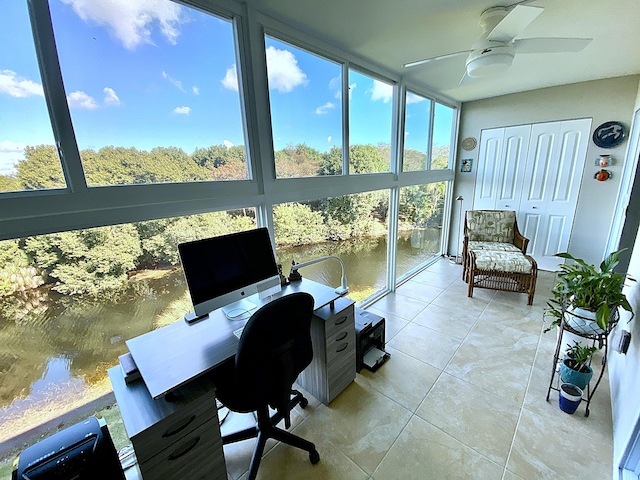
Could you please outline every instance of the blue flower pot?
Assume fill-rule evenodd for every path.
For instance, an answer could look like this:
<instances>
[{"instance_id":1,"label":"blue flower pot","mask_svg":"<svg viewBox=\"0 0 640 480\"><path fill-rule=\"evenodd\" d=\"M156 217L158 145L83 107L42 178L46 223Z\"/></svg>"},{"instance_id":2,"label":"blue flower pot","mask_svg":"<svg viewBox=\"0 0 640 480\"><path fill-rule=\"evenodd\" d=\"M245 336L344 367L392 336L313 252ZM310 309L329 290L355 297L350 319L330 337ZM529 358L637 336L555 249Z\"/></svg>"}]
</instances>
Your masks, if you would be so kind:
<instances>
[{"instance_id":1,"label":"blue flower pot","mask_svg":"<svg viewBox=\"0 0 640 480\"><path fill-rule=\"evenodd\" d=\"M559 398L559 405L560 409L566 413L571 414L575 412L579 405L582 399L582 390L578 387L572 384L567 383L563 383L560 387Z\"/></svg>"},{"instance_id":2,"label":"blue flower pot","mask_svg":"<svg viewBox=\"0 0 640 480\"><path fill-rule=\"evenodd\" d=\"M563 382L575 385L581 389L585 389L591 379L593 375L593 369L589 366L585 366L588 368L588 372L579 372L570 368L567 363L570 359L566 358L560 365L560 375Z\"/></svg>"}]
</instances>

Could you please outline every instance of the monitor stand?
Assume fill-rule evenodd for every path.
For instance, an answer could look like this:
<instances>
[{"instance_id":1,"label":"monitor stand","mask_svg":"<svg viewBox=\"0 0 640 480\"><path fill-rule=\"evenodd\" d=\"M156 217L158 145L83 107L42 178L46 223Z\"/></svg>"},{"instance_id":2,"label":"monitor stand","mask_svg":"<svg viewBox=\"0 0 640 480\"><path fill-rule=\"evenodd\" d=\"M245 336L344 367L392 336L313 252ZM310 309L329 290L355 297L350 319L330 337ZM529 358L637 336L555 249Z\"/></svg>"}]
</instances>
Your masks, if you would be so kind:
<instances>
[{"instance_id":1,"label":"monitor stand","mask_svg":"<svg viewBox=\"0 0 640 480\"><path fill-rule=\"evenodd\" d=\"M256 305L245 298L221 308L223 313L224 313L226 317L230 319L234 319L241 316L250 311L258 307Z\"/></svg>"}]
</instances>

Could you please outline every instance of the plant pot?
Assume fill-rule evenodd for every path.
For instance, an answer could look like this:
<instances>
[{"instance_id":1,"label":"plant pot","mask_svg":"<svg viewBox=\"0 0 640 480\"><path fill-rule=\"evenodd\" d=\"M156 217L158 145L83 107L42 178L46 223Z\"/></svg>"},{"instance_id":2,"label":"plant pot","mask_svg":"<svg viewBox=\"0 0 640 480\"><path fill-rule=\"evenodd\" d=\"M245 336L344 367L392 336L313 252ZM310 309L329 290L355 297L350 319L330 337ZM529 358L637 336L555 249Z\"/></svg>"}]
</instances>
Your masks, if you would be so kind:
<instances>
[{"instance_id":1,"label":"plant pot","mask_svg":"<svg viewBox=\"0 0 640 480\"><path fill-rule=\"evenodd\" d=\"M590 335L599 335L605 332L596 322L596 313L585 309L574 307L570 305L565 312L565 320L570 327L580 333L584 333Z\"/></svg>"},{"instance_id":2,"label":"plant pot","mask_svg":"<svg viewBox=\"0 0 640 480\"><path fill-rule=\"evenodd\" d=\"M591 379L593 375L593 369L587 365L588 372L583 372L577 371L568 366L567 363L571 360L567 358L560 364L560 374L562 381L566 383L575 385L581 389L585 389Z\"/></svg>"},{"instance_id":3,"label":"plant pot","mask_svg":"<svg viewBox=\"0 0 640 480\"><path fill-rule=\"evenodd\" d=\"M569 414L573 414L576 410L580 403L582 399L582 390L578 387L572 384L567 383L563 383L560 387L559 398L559 406L562 411Z\"/></svg>"},{"instance_id":4,"label":"plant pot","mask_svg":"<svg viewBox=\"0 0 640 480\"><path fill-rule=\"evenodd\" d=\"M576 343L582 346L587 347L591 345L592 341L585 337L582 337L571 332L565 329L563 332L563 340L559 354L559 358L563 358L567 355L567 350ZM560 327L556 327L557 338L559 337Z\"/></svg>"}]
</instances>

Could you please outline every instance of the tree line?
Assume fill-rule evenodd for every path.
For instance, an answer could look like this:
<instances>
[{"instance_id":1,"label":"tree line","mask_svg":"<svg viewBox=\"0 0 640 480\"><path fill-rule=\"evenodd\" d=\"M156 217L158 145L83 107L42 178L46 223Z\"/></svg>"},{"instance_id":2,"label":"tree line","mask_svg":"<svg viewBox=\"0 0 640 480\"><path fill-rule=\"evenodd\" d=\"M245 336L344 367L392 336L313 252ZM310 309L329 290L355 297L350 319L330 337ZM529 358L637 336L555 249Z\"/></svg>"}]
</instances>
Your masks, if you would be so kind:
<instances>
[{"instance_id":1,"label":"tree line","mask_svg":"<svg viewBox=\"0 0 640 480\"><path fill-rule=\"evenodd\" d=\"M54 290L66 295L104 295L125 287L131 273L138 270L178 265L177 243L254 228L256 224L253 208L235 211L219 212L50 234L0 242L0 297L50 284ZM247 179L248 173L244 146L217 146L196 149L191 155L176 147L158 147L149 151L112 146L83 150L81 154L87 182L90 186ZM375 191L302 203L281 204L274 207L274 230L277 246L299 245L337 240L379 233L386 220L388 208L388 191ZM57 152L53 146L41 145L25 148L23 161L18 163L15 174L8 176L0 175L0 192L65 187ZM275 154L276 173L279 178L325 175L342 174L342 149L336 146L327 152L320 152L304 144L288 146ZM409 227L441 226L445 187L442 182L406 188L401 189L400 223ZM355 145L350 147L350 174L389 171L390 150L389 144ZM404 155L405 170L424 170L426 154L409 149ZM448 161L448 147L434 151L431 168L446 168Z\"/></svg>"}]
</instances>

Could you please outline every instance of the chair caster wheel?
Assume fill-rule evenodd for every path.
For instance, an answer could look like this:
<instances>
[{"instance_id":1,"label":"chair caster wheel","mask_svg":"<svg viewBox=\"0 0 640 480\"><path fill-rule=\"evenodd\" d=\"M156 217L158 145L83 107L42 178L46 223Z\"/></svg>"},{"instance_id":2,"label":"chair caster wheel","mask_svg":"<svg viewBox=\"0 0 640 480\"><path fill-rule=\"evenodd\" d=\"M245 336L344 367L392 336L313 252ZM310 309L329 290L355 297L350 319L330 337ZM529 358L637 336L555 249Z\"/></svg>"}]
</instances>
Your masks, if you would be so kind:
<instances>
[{"instance_id":1,"label":"chair caster wheel","mask_svg":"<svg viewBox=\"0 0 640 480\"><path fill-rule=\"evenodd\" d=\"M307 399L304 397L302 397L299 403L300 407L304 409L305 408L307 407L309 403Z\"/></svg>"},{"instance_id":2,"label":"chair caster wheel","mask_svg":"<svg viewBox=\"0 0 640 480\"><path fill-rule=\"evenodd\" d=\"M309 457L310 461L313 465L317 464L320 460L320 458L319 454L317 450L313 450L313 451L309 453Z\"/></svg>"}]
</instances>

